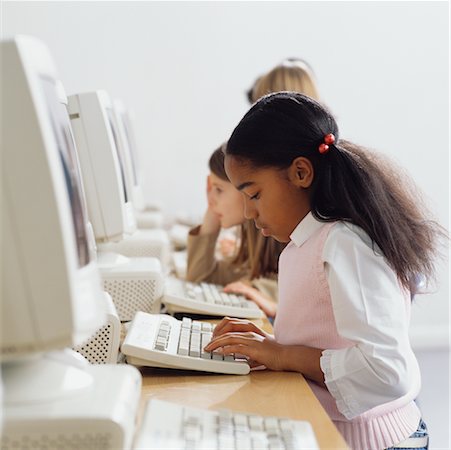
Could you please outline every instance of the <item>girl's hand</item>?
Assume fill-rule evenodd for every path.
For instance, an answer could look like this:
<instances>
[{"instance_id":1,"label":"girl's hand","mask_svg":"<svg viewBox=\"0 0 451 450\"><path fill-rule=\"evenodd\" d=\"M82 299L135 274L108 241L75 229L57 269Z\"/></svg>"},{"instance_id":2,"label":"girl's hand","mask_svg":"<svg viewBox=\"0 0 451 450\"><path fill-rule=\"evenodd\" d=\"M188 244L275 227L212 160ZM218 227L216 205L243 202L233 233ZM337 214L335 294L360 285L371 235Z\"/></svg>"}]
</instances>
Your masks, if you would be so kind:
<instances>
[{"instance_id":1,"label":"girl's hand","mask_svg":"<svg viewBox=\"0 0 451 450\"><path fill-rule=\"evenodd\" d=\"M219 242L219 250L222 256L225 257L229 257L233 256L236 250L237 246L237 244L236 239L229 237L223 237Z\"/></svg>"},{"instance_id":2,"label":"girl's hand","mask_svg":"<svg viewBox=\"0 0 451 450\"><path fill-rule=\"evenodd\" d=\"M234 332L253 332L267 338L274 339L270 334L265 332L249 320L245 319L240 319L234 318L226 317L218 323L214 329L213 334L213 339L224 334Z\"/></svg>"},{"instance_id":3,"label":"girl's hand","mask_svg":"<svg viewBox=\"0 0 451 450\"><path fill-rule=\"evenodd\" d=\"M220 221L219 217L213 210L213 199L212 195L213 195L212 187L210 178L208 175L207 180L207 196L208 206L203 219L200 230L200 234L209 234L218 232L220 229Z\"/></svg>"},{"instance_id":4,"label":"girl's hand","mask_svg":"<svg viewBox=\"0 0 451 450\"><path fill-rule=\"evenodd\" d=\"M256 291L256 289L242 281L237 281L228 284L224 286L223 291L227 293L232 293L241 295L245 296L250 299L252 299L253 291Z\"/></svg>"},{"instance_id":5,"label":"girl's hand","mask_svg":"<svg viewBox=\"0 0 451 450\"><path fill-rule=\"evenodd\" d=\"M284 345L277 343L272 335L264 331L248 320L230 318L226 317L216 326L213 332L213 338L204 349L209 352L219 349L224 355L239 354L248 358L251 367L262 365L271 370L284 370L300 372L308 378L325 387L324 375L320 366L320 359L324 349L313 348L301 345Z\"/></svg>"},{"instance_id":6,"label":"girl's hand","mask_svg":"<svg viewBox=\"0 0 451 450\"><path fill-rule=\"evenodd\" d=\"M213 188L210 176L207 176L206 191L208 206L210 208L212 207L213 203Z\"/></svg>"},{"instance_id":7,"label":"girl's hand","mask_svg":"<svg viewBox=\"0 0 451 450\"><path fill-rule=\"evenodd\" d=\"M251 331L245 331L241 332L228 332L214 338L204 349L209 352L219 349L224 355L237 354L243 355L247 357L252 367L263 365L272 370L284 370L283 361L281 357L283 346L279 344L270 336Z\"/></svg>"},{"instance_id":8,"label":"girl's hand","mask_svg":"<svg viewBox=\"0 0 451 450\"><path fill-rule=\"evenodd\" d=\"M242 295L254 302L263 310L267 317L275 317L277 310L277 305L274 301L267 297L259 290L241 281L239 281L230 283L224 287L223 291L227 293L232 293Z\"/></svg>"}]
</instances>

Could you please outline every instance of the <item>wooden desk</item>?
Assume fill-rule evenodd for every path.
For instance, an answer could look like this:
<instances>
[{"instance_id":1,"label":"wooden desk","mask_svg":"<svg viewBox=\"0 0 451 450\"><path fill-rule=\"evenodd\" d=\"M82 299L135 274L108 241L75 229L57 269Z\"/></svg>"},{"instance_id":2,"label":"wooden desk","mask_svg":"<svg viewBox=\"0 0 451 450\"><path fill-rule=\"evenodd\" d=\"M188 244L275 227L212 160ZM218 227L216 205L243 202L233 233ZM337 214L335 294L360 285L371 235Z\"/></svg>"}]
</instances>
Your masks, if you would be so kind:
<instances>
[{"instance_id":1,"label":"wooden desk","mask_svg":"<svg viewBox=\"0 0 451 450\"><path fill-rule=\"evenodd\" d=\"M292 372L256 371L244 376L210 374L197 372L150 368L142 368L143 382L141 401L141 412L148 398L156 398L186 405L217 410L227 408L235 411L252 413L264 415L273 415L309 421L312 425L321 449L347 449L345 442L333 424L301 374ZM269 331L271 327L268 321L255 321L259 325Z\"/></svg>"}]
</instances>

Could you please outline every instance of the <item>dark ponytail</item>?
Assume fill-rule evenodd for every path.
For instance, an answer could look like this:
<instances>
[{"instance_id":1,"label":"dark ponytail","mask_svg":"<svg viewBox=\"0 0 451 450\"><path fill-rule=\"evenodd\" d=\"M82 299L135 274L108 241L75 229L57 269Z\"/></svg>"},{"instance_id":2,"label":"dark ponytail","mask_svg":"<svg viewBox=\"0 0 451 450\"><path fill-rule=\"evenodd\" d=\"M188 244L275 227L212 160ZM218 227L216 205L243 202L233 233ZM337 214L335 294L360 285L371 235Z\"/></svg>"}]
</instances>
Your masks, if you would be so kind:
<instances>
[{"instance_id":1,"label":"dark ponytail","mask_svg":"<svg viewBox=\"0 0 451 450\"><path fill-rule=\"evenodd\" d=\"M437 238L447 234L438 224L426 219L424 209L418 203L418 192L410 188L409 178L393 167L393 162L375 153L339 138L338 127L333 117L322 105L305 95L292 92L283 92L269 95L263 98L252 107L234 130L227 144L226 154L244 160L255 167L270 167L286 170L295 158L302 156L310 160L314 169L314 180L309 189L310 202L312 214L320 221L347 221L360 227L371 237L375 251L380 251L397 274L400 281L406 288L411 289L412 279L419 274L429 279L434 274L434 259L436 254ZM334 134L336 140L327 153L321 154L317 149L328 133Z\"/></svg>"}]
</instances>

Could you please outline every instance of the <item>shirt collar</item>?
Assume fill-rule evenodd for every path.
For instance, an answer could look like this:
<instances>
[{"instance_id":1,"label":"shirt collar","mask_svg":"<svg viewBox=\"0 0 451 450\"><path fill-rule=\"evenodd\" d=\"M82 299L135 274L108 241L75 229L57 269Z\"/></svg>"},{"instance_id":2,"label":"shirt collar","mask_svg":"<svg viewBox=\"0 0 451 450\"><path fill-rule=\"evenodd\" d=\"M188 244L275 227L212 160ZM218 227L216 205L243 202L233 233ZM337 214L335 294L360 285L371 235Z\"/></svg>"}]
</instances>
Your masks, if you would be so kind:
<instances>
[{"instance_id":1,"label":"shirt collar","mask_svg":"<svg viewBox=\"0 0 451 450\"><path fill-rule=\"evenodd\" d=\"M319 221L309 212L301 221L296 227L293 231L290 236L291 241L298 247L299 247L305 242L319 229L325 224Z\"/></svg>"}]
</instances>

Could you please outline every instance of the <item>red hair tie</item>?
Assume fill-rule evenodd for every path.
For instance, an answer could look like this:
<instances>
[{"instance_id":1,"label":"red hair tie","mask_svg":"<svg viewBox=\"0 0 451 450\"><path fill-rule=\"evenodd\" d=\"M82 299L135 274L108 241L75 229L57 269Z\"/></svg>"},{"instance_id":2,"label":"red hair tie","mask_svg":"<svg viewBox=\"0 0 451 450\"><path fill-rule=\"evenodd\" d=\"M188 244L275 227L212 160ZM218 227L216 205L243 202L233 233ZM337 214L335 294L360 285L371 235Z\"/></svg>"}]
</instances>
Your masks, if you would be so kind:
<instances>
[{"instance_id":1,"label":"red hair tie","mask_svg":"<svg viewBox=\"0 0 451 450\"><path fill-rule=\"evenodd\" d=\"M324 154L328 152L330 148L329 146L335 143L335 138L334 134L330 133L324 137L324 142L319 145L318 149L321 154Z\"/></svg>"}]
</instances>

